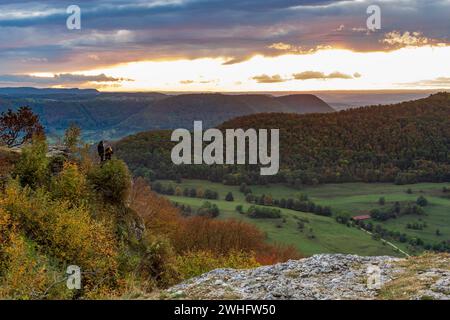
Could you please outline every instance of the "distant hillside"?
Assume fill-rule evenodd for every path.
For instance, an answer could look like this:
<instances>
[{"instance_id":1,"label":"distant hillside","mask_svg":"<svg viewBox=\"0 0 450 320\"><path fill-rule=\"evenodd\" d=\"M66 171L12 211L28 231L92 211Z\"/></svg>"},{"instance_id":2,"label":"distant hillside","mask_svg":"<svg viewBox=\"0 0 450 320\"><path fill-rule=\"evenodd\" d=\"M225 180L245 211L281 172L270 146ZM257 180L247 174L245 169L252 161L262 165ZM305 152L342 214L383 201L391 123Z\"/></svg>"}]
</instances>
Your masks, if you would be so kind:
<instances>
[{"instance_id":1,"label":"distant hillside","mask_svg":"<svg viewBox=\"0 0 450 320\"><path fill-rule=\"evenodd\" d=\"M120 124L118 128L134 127L141 130L158 129L171 129L180 127L191 128L194 120L202 120L205 127L209 127L217 125L229 119L239 116L267 112L282 112L302 114L316 112L314 113L333 112L334 110L323 101L312 95L296 95L276 98L268 95L235 95L213 94L184 94L160 100L137 113Z\"/></svg>"},{"instance_id":2,"label":"distant hillside","mask_svg":"<svg viewBox=\"0 0 450 320\"><path fill-rule=\"evenodd\" d=\"M181 127L191 128L194 120L202 120L207 127L215 126L234 117L265 112L287 112L292 113L331 112L335 111L320 99L312 95L295 95L277 98L267 95L185 94L174 96L169 96L158 93L101 93L94 90L62 89L8 88L2 88L0 92L0 112L5 111L9 108L16 109L21 106L30 106L40 117L49 134L61 134L70 123L76 123L83 129L85 136L88 140L115 139L141 131L160 129L173 129Z\"/></svg>"},{"instance_id":3,"label":"distant hillside","mask_svg":"<svg viewBox=\"0 0 450 320\"><path fill-rule=\"evenodd\" d=\"M421 100L406 102L394 105L367 107L332 113L303 115L280 113L266 113L239 117L224 123L220 128L280 128L280 163L282 170L277 176L269 178L269 181L290 183L295 185L328 182L347 182L354 181L411 183L425 181L450 181L450 93L440 93ZM175 178L179 177L208 179L214 181L224 181L229 184L252 183L266 183L268 178L259 176L259 168L209 166L172 166L170 159L170 132L160 131L143 133L123 139L117 145L118 154L124 159L135 173L162 178Z\"/></svg>"}]
</instances>

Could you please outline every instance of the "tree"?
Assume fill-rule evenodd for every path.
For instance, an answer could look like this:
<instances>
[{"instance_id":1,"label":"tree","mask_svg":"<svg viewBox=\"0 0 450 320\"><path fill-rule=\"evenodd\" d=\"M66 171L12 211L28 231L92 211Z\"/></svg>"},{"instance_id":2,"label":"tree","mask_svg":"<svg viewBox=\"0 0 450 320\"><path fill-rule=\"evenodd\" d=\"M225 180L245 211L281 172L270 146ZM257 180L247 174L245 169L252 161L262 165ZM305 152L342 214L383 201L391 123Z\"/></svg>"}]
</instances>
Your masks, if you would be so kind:
<instances>
[{"instance_id":1,"label":"tree","mask_svg":"<svg viewBox=\"0 0 450 320\"><path fill-rule=\"evenodd\" d=\"M428 205L428 201L425 197L421 196L416 200L416 202L419 206L424 207Z\"/></svg>"},{"instance_id":2,"label":"tree","mask_svg":"<svg viewBox=\"0 0 450 320\"><path fill-rule=\"evenodd\" d=\"M39 121L39 117L33 113L29 107L21 107L16 113L9 108L7 112L3 112L0 117L0 141L10 147L16 147L30 141L35 136L40 136L44 135L44 130Z\"/></svg>"},{"instance_id":3,"label":"tree","mask_svg":"<svg viewBox=\"0 0 450 320\"><path fill-rule=\"evenodd\" d=\"M189 197L194 198L196 197L197 192L195 188L191 188L189 191Z\"/></svg>"},{"instance_id":4,"label":"tree","mask_svg":"<svg viewBox=\"0 0 450 320\"><path fill-rule=\"evenodd\" d=\"M68 148L71 153L76 152L80 144L81 140L80 135L81 137L81 129L75 124L70 124L69 128L65 131L64 140L64 145Z\"/></svg>"},{"instance_id":5,"label":"tree","mask_svg":"<svg viewBox=\"0 0 450 320\"><path fill-rule=\"evenodd\" d=\"M384 206L386 202L384 197L380 197L378 201L378 204Z\"/></svg>"},{"instance_id":6,"label":"tree","mask_svg":"<svg viewBox=\"0 0 450 320\"><path fill-rule=\"evenodd\" d=\"M177 186L175 189L175 195L178 196L182 196L183 194L183 192L180 186Z\"/></svg>"},{"instance_id":7,"label":"tree","mask_svg":"<svg viewBox=\"0 0 450 320\"><path fill-rule=\"evenodd\" d=\"M234 198L232 192L230 192L226 195L225 200L230 202L234 201Z\"/></svg>"},{"instance_id":8,"label":"tree","mask_svg":"<svg viewBox=\"0 0 450 320\"><path fill-rule=\"evenodd\" d=\"M199 187L198 189L197 187L196 193L196 197L199 198L204 198L205 196L205 190L204 192L203 188Z\"/></svg>"}]
</instances>

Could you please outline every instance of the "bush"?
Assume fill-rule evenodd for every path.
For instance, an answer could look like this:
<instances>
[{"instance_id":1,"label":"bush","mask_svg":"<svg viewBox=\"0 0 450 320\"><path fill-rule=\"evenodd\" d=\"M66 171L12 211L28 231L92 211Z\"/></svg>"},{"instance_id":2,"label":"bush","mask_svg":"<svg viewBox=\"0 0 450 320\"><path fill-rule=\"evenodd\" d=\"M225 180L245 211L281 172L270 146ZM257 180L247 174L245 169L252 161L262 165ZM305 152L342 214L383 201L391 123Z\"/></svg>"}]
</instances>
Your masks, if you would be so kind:
<instances>
[{"instance_id":1,"label":"bush","mask_svg":"<svg viewBox=\"0 0 450 320\"><path fill-rule=\"evenodd\" d=\"M425 197L421 196L416 200L417 205L422 206L420 207L424 207L428 205L428 201Z\"/></svg>"},{"instance_id":2,"label":"bush","mask_svg":"<svg viewBox=\"0 0 450 320\"><path fill-rule=\"evenodd\" d=\"M140 275L150 282L155 284L156 286L164 288L174 284L180 280L179 273L177 269L175 255L173 248L169 240L161 236L151 236L147 234L143 242L143 248L144 252L141 258L138 269Z\"/></svg>"},{"instance_id":3,"label":"bush","mask_svg":"<svg viewBox=\"0 0 450 320\"><path fill-rule=\"evenodd\" d=\"M243 206L241 205L237 205L236 207L236 211L240 213L243 213Z\"/></svg>"},{"instance_id":4,"label":"bush","mask_svg":"<svg viewBox=\"0 0 450 320\"><path fill-rule=\"evenodd\" d=\"M9 236L8 246L0 243L0 255L2 255L2 266L0 270L1 275L0 288L0 299L19 299L23 300L36 299L70 299L73 293L68 290L65 285L55 286L55 279L63 278L63 274L55 272L46 257L37 252L35 244L19 234L14 233Z\"/></svg>"},{"instance_id":5,"label":"bush","mask_svg":"<svg viewBox=\"0 0 450 320\"><path fill-rule=\"evenodd\" d=\"M129 193L131 184L131 177L127 167L123 161L115 159L103 163L103 165L94 167L88 174L88 181L94 190L98 192L102 195L103 199L116 204L121 204L125 202Z\"/></svg>"},{"instance_id":6,"label":"bush","mask_svg":"<svg viewBox=\"0 0 450 320\"><path fill-rule=\"evenodd\" d=\"M234 201L234 198L232 192L228 192L225 198L225 200L230 202Z\"/></svg>"},{"instance_id":7,"label":"bush","mask_svg":"<svg viewBox=\"0 0 450 320\"><path fill-rule=\"evenodd\" d=\"M63 200L67 200L71 205L78 205L82 203L86 203L89 197L88 188L86 178L79 170L77 165L70 163L66 162L63 167L63 169L57 176L53 177L50 185L50 189L52 194L55 198Z\"/></svg>"},{"instance_id":8,"label":"bush","mask_svg":"<svg viewBox=\"0 0 450 320\"><path fill-rule=\"evenodd\" d=\"M45 140L36 138L33 141L31 145L22 149L22 153L20 159L16 164L12 175L14 178L18 178L22 186L28 185L32 188L47 184L49 180L49 161L46 156L47 150L47 145Z\"/></svg>"},{"instance_id":9,"label":"bush","mask_svg":"<svg viewBox=\"0 0 450 320\"><path fill-rule=\"evenodd\" d=\"M216 204L211 204L211 203L207 201L202 204L202 205L198 210L197 212L199 216L204 216L214 218L220 215L220 211Z\"/></svg>"},{"instance_id":10,"label":"bush","mask_svg":"<svg viewBox=\"0 0 450 320\"><path fill-rule=\"evenodd\" d=\"M265 208L254 206L252 206L248 209L247 214L248 214L250 218L263 219L276 219L281 218L281 211L278 209L269 208Z\"/></svg>"},{"instance_id":11,"label":"bush","mask_svg":"<svg viewBox=\"0 0 450 320\"><path fill-rule=\"evenodd\" d=\"M253 254L247 252L237 251L232 251L224 255L219 255L215 254L210 251L198 251L194 252L188 252L182 255L177 258L177 265L183 279L187 279L198 276L209 271L220 268L246 269L250 268L254 268L259 266Z\"/></svg>"},{"instance_id":12,"label":"bush","mask_svg":"<svg viewBox=\"0 0 450 320\"><path fill-rule=\"evenodd\" d=\"M54 201L48 193L41 189L32 192L29 187L21 188L17 181L11 181L6 189L4 198L0 202L0 208L9 214L13 223L20 225L21 229L30 239L38 244L46 254L50 256L61 265L73 264L80 266L85 271L96 273L85 277L85 287L88 291L95 281L107 277L110 282L114 277L117 268L116 257L116 246L112 227L104 223L92 219L89 212L83 207L70 207L67 201Z\"/></svg>"}]
</instances>

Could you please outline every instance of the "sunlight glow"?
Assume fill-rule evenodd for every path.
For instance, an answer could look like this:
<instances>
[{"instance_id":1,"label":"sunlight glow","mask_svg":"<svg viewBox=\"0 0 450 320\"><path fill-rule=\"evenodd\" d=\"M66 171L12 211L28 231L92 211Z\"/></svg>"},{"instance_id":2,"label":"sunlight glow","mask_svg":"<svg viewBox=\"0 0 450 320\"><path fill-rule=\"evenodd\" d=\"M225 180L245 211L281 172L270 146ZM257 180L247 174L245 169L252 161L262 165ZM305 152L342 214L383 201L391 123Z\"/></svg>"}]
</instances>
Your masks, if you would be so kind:
<instances>
[{"instance_id":1,"label":"sunlight glow","mask_svg":"<svg viewBox=\"0 0 450 320\"><path fill-rule=\"evenodd\" d=\"M100 69L81 71L77 74L91 75L102 74L116 78L123 78L128 80L112 83L87 83L86 87L95 87L105 91L235 91L288 91L366 89L415 89L436 88L435 79L441 79L439 88L450 89L450 65L448 61L450 54L450 46L424 46L404 48L388 52L354 52L349 50L335 49L320 50L310 54L288 54L276 57L255 56L246 61L230 65L224 64L229 58L202 58L193 60L157 61L144 61L128 63ZM332 78L297 80L292 75L310 71L327 75L335 73L346 75L348 78ZM275 77L278 81L260 83L254 78L262 76Z\"/></svg>"}]
</instances>

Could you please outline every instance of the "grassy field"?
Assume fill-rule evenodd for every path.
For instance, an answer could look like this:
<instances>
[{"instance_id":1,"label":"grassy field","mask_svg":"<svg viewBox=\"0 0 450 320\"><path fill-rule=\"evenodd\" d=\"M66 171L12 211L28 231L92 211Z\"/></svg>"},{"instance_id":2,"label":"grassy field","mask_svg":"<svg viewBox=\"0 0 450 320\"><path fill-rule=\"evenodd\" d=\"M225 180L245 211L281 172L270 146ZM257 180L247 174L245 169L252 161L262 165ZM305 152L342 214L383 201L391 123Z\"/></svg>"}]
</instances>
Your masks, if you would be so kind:
<instances>
[{"instance_id":1,"label":"grassy field","mask_svg":"<svg viewBox=\"0 0 450 320\"><path fill-rule=\"evenodd\" d=\"M254 195L269 194L274 198L294 198L303 193L308 195L310 199L317 204L329 206L336 212L345 211L355 215L365 214L373 209L383 207L378 204L378 199L383 196L386 200L385 206L389 206L396 201L414 201L421 195L425 196L430 204L425 208L426 216L421 217L421 223L426 222L427 227L419 231L407 229L405 224L413 222L419 222L419 216L406 216L384 222L383 227L392 230L398 230L412 236L417 236L428 242L439 242L450 238L450 198L441 189L449 184L428 183L404 186L389 184L347 183L349 184L330 184L312 187L306 187L300 190L281 185L251 186ZM236 205L242 205L245 211L250 205L245 202L245 198L237 186L225 186L221 184L195 180L185 180L180 184L170 181L160 181L165 185L169 184L183 188L200 188L213 190L219 192L219 200L209 200L220 208L221 213L219 217L223 219L229 218L242 219L254 224L267 233L269 241L295 245L304 255L310 255L318 253L351 253L363 255L401 255L392 248L374 239L364 231L338 224L333 217L325 217L281 208L283 219L252 219L235 211ZM172 201L191 206L194 210L207 200L180 196L168 196ZM228 192L232 192L234 196L234 202L228 202L223 199ZM299 230L297 226L299 220L306 221L304 230ZM393 242L403 250L409 251L406 245ZM440 230L442 236L436 236L436 229ZM407 194L406 189L412 189L412 194Z\"/></svg>"}]
</instances>

